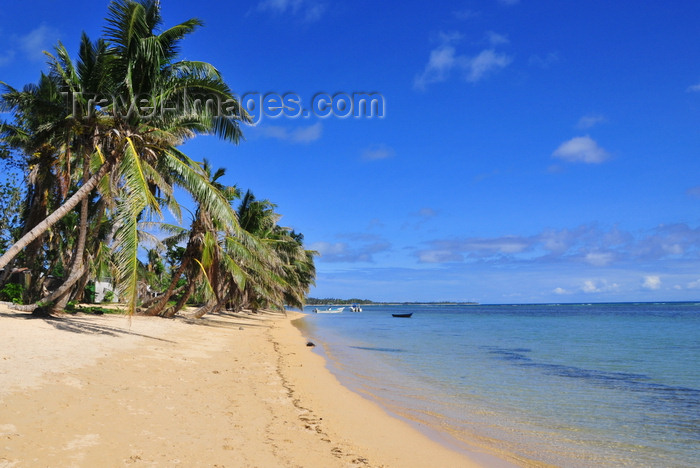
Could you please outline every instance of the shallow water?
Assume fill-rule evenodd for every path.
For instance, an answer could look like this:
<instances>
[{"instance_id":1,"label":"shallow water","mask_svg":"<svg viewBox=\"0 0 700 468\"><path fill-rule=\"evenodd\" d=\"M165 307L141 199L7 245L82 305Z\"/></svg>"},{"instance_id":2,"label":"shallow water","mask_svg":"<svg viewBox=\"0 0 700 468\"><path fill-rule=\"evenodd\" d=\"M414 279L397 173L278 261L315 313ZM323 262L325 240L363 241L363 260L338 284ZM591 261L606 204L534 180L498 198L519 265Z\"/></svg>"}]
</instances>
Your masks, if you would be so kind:
<instances>
[{"instance_id":1,"label":"shallow water","mask_svg":"<svg viewBox=\"0 0 700 468\"><path fill-rule=\"evenodd\" d=\"M662 304L496 305L429 305L365 306L362 313L310 314L305 318L308 337L323 344L332 369L346 385L380 402L392 412L433 428L452 444L467 446L475 443L513 454L518 459L528 459L566 467L618 466L692 467L700 456L700 304L668 303ZM396 312L414 312L411 319L391 317Z\"/></svg>"}]
</instances>

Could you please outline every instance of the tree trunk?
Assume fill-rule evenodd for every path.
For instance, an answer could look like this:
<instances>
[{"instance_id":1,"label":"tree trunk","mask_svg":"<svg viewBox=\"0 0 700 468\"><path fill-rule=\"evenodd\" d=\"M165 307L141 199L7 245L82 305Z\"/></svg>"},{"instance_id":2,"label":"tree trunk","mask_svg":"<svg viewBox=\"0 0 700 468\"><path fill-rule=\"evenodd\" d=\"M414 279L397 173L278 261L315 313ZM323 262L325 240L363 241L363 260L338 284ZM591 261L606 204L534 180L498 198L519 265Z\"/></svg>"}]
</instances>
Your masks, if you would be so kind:
<instances>
[{"instance_id":1,"label":"tree trunk","mask_svg":"<svg viewBox=\"0 0 700 468\"><path fill-rule=\"evenodd\" d=\"M212 299L203 306L193 313L190 317L191 318L199 319L200 318L211 311L217 304L217 301L214 299Z\"/></svg>"},{"instance_id":2,"label":"tree trunk","mask_svg":"<svg viewBox=\"0 0 700 468\"><path fill-rule=\"evenodd\" d=\"M60 207L56 210L43 221L32 229L20 239L0 257L0 269L4 267L23 249L71 211L79 203L89 195L103 177L110 171L113 166L113 160L106 160L94 175Z\"/></svg>"},{"instance_id":3,"label":"tree trunk","mask_svg":"<svg viewBox=\"0 0 700 468\"><path fill-rule=\"evenodd\" d=\"M191 296L194 291L196 283L196 279L188 281L186 289L182 296L174 306L163 313L162 316L166 318L171 318L178 312L183 308L187 301Z\"/></svg>"},{"instance_id":4,"label":"tree trunk","mask_svg":"<svg viewBox=\"0 0 700 468\"><path fill-rule=\"evenodd\" d=\"M84 265L80 268L76 269L72 269L71 273L68 278L53 294L42 300L43 301L54 303L50 307L51 313L61 312L64 310L70 298L70 293L73 286L83 277L84 269Z\"/></svg>"},{"instance_id":5,"label":"tree trunk","mask_svg":"<svg viewBox=\"0 0 700 468\"><path fill-rule=\"evenodd\" d=\"M70 283L70 287L66 288L62 295L58 297L57 301L51 308L51 312L60 312L64 310L70 297L70 288L82 277L85 270L84 259L84 254L87 236L89 209L89 197L87 196L81 200L81 209L80 218L79 235L75 253L69 276L65 283ZM89 180L88 156L85 155L83 165L83 186L85 186Z\"/></svg>"},{"instance_id":6,"label":"tree trunk","mask_svg":"<svg viewBox=\"0 0 700 468\"><path fill-rule=\"evenodd\" d=\"M177 283L189 264L190 258L187 251L185 251L182 262L176 273L174 274L169 286L160 301L146 311L144 315L154 316L161 313L172 295Z\"/></svg>"},{"instance_id":7,"label":"tree trunk","mask_svg":"<svg viewBox=\"0 0 700 468\"><path fill-rule=\"evenodd\" d=\"M90 278L89 271L85 271L78 282L76 287L74 288L74 292L72 295L71 299L78 302L82 301L84 295L84 291L87 284Z\"/></svg>"},{"instance_id":8,"label":"tree trunk","mask_svg":"<svg viewBox=\"0 0 700 468\"><path fill-rule=\"evenodd\" d=\"M14 266L14 262L10 262L3 271L1 276L0 274L0 288L4 287L12 272L12 270Z\"/></svg>"},{"instance_id":9,"label":"tree trunk","mask_svg":"<svg viewBox=\"0 0 700 468\"><path fill-rule=\"evenodd\" d=\"M32 185L28 189L28 194L26 200L27 205L23 228L21 233L22 237L48 216L48 203L51 180L51 169L54 165L53 155L43 152L39 155L40 160L37 165L37 172ZM37 281L43 268L44 254L43 249L47 233L43 233L27 245L24 250L25 256L25 266L32 272L30 283L25 294L25 298L35 300L42 296L41 284Z\"/></svg>"},{"instance_id":10,"label":"tree trunk","mask_svg":"<svg viewBox=\"0 0 700 468\"><path fill-rule=\"evenodd\" d=\"M226 303L226 301L218 301L214 308L209 312L215 314L220 312L224 307Z\"/></svg>"},{"instance_id":11,"label":"tree trunk","mask_svg":"<svg viewBox=\"0 0 700 468\"><path fill-rule=\"evenodd\" d=\"M156 296L154 297L148 298L148 299L142 302L141 307L143 309L147 309L157 302L159 300L163 297L161 296ZM173 291L171 295L177 295L184 291L185 287L185 285L184 285L177 288Z\"/></svg>"}]
</instances>

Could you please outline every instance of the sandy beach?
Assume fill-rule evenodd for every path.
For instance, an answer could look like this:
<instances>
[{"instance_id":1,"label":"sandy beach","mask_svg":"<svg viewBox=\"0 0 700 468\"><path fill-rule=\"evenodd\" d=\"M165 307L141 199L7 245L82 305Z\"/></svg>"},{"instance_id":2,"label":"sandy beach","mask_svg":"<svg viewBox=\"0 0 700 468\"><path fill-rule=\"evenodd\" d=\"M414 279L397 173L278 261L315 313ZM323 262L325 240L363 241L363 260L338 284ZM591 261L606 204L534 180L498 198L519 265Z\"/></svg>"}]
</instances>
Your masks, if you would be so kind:
<instances>
[{"instance_id":1,"label":"sandy beach","mask_svg":"<svg viewBox=\"0 0 700 468\"><path fill-rule=\"evenodd\" d=\"M370 466L375 467L451 467L492 466L477 455L468 458L433 441L412 426L387 414L378 406L342 386L326 368L324 359L312 351L297 328L283 315L218 315L196 321L142 317L74 315L51 319L39 319L1 307L0 312L0 467L69 466L83 467L106 466L316 467Z\"/></svg>"}]
</instances>

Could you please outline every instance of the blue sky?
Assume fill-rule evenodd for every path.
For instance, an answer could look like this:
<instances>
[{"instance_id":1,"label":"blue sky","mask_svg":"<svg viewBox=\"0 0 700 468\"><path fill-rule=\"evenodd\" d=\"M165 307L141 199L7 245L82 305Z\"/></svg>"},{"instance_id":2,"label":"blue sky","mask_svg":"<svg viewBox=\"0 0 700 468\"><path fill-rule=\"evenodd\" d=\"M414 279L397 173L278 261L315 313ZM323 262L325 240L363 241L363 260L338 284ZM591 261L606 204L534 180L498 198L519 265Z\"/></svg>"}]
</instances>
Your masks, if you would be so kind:
<instances>
[{"instance_id":1,"label":"blue sky","mask_svg":"<svg viewBox=\"0 0 700 468\"><path fill-rule=\"evenodd\" d=\"M206 24L184 43L183 57L213 62L237 93L296 93L306 106L316 94L375 92L384 97L385 112L382 118L263 117L257 126L245 130L246 141L237 147L201 137L186 145L188 154L228 168L227 183L236 184L278 204L284 224L304 233L307 245L321 252L314 297L360 297L386 301L459 300L489 303L700 300L700 108L700 3L694 1L650 2L490 0L376 2L364 0L161 1L168 26L194 16ZM45 61L40 52L61 40L75 54L81 30L96 38L102 30L108 2L39 0L31 3L11 2L0 10L0 79L16 86L36 81Z\"/></svg>"}]
</instances>

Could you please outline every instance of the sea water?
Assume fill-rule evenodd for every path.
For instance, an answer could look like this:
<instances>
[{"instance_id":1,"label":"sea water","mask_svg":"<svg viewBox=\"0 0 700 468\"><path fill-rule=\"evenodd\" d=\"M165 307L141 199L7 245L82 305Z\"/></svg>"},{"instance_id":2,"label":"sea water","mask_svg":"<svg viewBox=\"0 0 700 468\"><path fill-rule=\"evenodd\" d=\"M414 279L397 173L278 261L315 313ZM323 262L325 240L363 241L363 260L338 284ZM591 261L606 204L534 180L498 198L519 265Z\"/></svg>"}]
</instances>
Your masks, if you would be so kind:
<instances>
[{"instance_id":1,"label":"sea water","mask_svg":"<svg viewBox=\"0 0 700 468\"><path fill-rule=\"evenodd\" d=\"M531 461L567 467L700 467L700 304L690 303L635 304L453 305L367 305L361 313L309 314L304 319L306 333L321 346L331 368L344 384L381 404L392 413L427 428L445 444L460 448L479 446L504 454L518 464L529 465ZM394 318L391 314L413 312L412 318Z\"/></svg>"}]
</instances>

